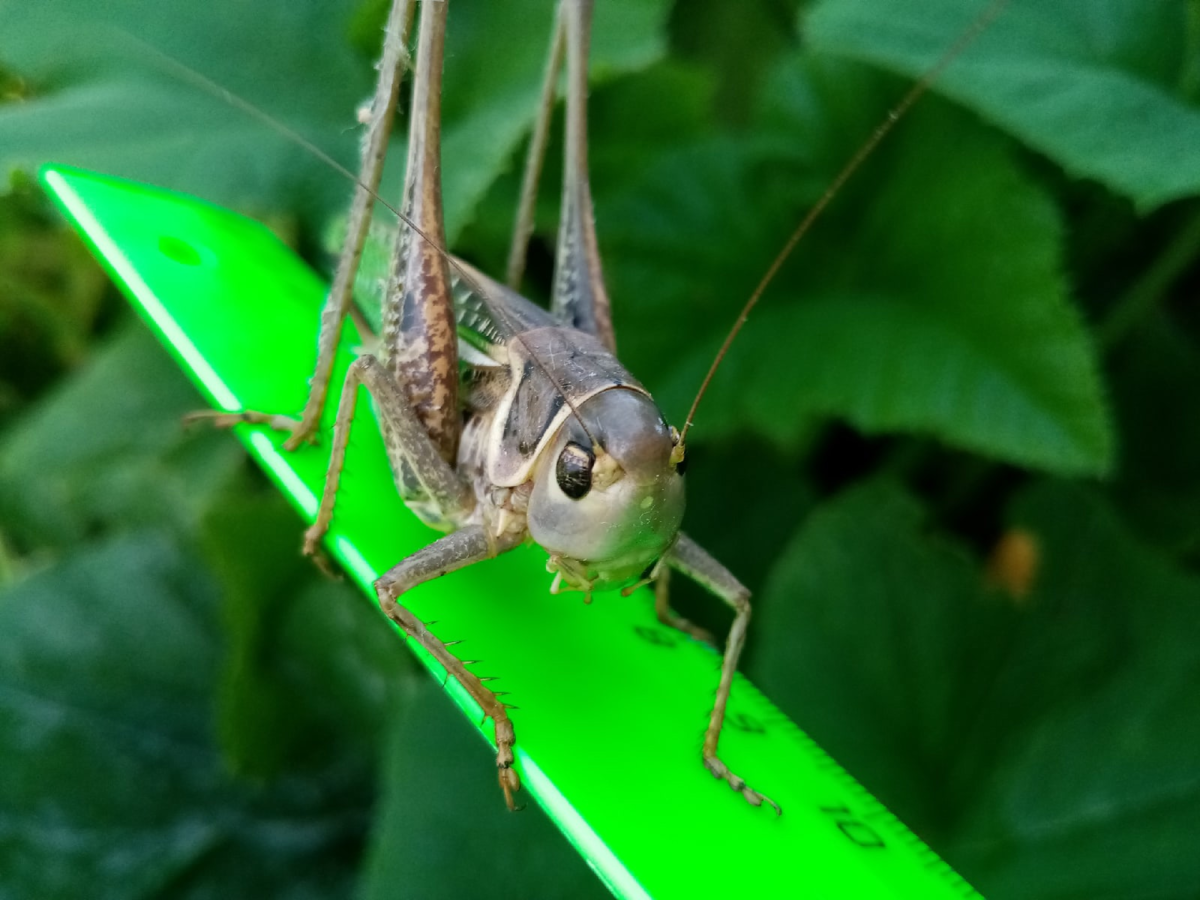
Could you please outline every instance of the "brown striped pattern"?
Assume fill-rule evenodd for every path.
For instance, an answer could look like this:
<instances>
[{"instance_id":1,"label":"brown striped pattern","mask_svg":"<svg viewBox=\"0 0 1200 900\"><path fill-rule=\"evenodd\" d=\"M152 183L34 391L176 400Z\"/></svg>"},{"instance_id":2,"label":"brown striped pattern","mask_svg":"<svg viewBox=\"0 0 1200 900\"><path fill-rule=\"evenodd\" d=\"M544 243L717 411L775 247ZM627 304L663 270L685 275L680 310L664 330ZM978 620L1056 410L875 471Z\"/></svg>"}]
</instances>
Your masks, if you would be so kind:
<instances>
[{"instance_id":1,"label":"brown striped pattern","mask_svg":"<svg viewBox=\"0 0 1200 900\"><path fill-rule=\"evenodd\" d=\"M447 2L422 3L402 212L422 230L423 236L402 225L399 230L385 304L382 360L404 389L410 405L447 462L455 462L460 429L456 328L451 296L449 268L444 252L445 241L440 178L440 103Z\"/></svg>"}]
</instances>

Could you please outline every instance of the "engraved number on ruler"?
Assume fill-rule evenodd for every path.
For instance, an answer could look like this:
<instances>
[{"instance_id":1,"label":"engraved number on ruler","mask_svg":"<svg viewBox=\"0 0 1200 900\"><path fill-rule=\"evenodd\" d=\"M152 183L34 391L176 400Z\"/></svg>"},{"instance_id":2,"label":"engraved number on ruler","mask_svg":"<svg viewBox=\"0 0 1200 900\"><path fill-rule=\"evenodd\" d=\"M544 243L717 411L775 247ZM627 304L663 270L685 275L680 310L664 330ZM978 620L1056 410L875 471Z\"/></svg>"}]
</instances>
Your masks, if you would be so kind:
<instances>
[{"instance_id":1,"label":"engraved number on ruler","mask_svg":"<svg viewBox=\"0 0 1200 900\"><path fill-rule=\"evenodd\" d=\"M852 811L847 806L840 807L821 807L821 812L831 816L837 828L851 841L861 847L870 849L887 847L881 836L868 824L855 817Z\"/></svg>"}]
</instances>

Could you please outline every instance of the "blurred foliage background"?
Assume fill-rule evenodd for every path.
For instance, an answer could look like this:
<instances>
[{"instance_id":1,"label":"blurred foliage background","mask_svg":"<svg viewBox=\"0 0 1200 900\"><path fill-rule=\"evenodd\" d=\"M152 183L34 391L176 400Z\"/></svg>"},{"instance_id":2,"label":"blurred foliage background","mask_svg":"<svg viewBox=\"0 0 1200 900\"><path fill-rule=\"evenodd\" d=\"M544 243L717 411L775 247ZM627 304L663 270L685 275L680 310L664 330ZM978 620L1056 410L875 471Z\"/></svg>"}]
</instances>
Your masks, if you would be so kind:
<instances>
[{"instance_id":1,"label":"blurred foliage background","mask_svg":"<svg viewBox=\"0 0 1200 900\"><path fill-rule=\"evenodd\" d=\"M732 352L696 422L686 527L755 590L758 611L744 668L790 715L990 898L1194 898L1200 875L1200 345L1200 5L1192 0L1015 0L858 174L780 276ZM173 73L159 51L209 76L352 165L355 107L369 96L383 2L150 3L6 0L0 13L0 527L0 897L603 896L603 888L538 812L505 813L483 748L362 600L298 558L300 524L226 436L178 426L197 400L28 178L41 161L74 163L199 194L266 219L319 265L349 186L303 150ZM599 0L594 41L591 160L598 224L623 357L678 422L723 332L791 228L890 107L983 6L974 0L687 0ZM460 255L501 270L552 12L549 0L486 4L455 0L446 75L445 187L451 240ZM559 166L552 152L526 288L543 297L551 269ZM679 585L678 605L719 632L728 621L700 592Z\"/></svg>"}]
</instances>

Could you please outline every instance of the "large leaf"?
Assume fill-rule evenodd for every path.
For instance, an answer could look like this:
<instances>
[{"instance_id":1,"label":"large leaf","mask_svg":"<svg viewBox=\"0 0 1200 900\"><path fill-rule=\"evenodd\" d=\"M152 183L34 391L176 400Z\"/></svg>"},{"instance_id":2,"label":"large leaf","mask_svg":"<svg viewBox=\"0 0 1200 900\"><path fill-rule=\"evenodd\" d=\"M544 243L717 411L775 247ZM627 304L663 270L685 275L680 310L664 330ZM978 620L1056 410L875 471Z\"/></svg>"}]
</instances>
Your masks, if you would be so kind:
<instances>
[{"instance_id":1,"label":"large leaf","mask_svg":"<svg viewBox=\"0 0 1200 900\"><path fill-rule=\"evenodd\" d=\"M1200 579L1176 569L1128 536L1104 503L1077 489L1047 484L1025 493L1013 509L1012 523L1034 539L1038 558L1033 592L1018 605L983 583L982 569L965 549L929 532L920 504L889 485L876 485L849 492L815 514L784 552L760 605L773 627L760 634L759 675L786 706L802 712L813 733L923 834L947 840L948 858L989 897L1062 898L1184 897L1200 874L1190 842L1199 820L1200 702L1193 686L1200 668Z\"/></svg>"},{"instance_id":2,"label":"large leaf","mask_svg":"<svg viewBox=\"0 0 1200 900\"><path fill-rule=\"evenodd\" d=\"M480 765L482 744L433 684L424 679L403 712L387 723L388 738L383 747L383 779L378 815L359 895L364 900L388 900L395 897L483 897L503 900L532 897L606 898L612 895L535 804L515 815L496 801L496 777L490 766Z\"/></svg>"},{"instance_id":3,"label":"large leaf","mask_svg":"<svg viewBox=\"0 0 1200 900\"><path fill-rule=\"evenodd\" d=\"M213 586L194 560L160 537L140 535L81 554L0 594L0 741L4 767L0 780L0 894L16 897L83 896L105 898L243 896L308 897L346 896L353 881L354 848L365 832L369 797L362 767L344 766L293 774L266 787L235 783L226 773L210 729L211 693L220 643L213 618Z\"/></svg>"},{"instance_id":4,"label":"large leaf","mask_svg":"<svg viewBox=\"0 0 1200 900\"><path fill-rule=\"evenodd\" d=\"M1142 0L1076 0L1048 3L1033 0L1014 0L939 80L938 88L1056 161L1074 176L1095 179L1146 208L1200 193L1200 112L1194 87L1194 60L1198 49L1187 3L1177 0L1147 3ZM884 66L916 78L955 41L972 17L987 7L985 0L893 0L885 5L873 0L825 0L805 21L805 32L817 48ZM1191 78L1191 97L1184 93Z\"/></svg>"},{"instance_id":5,"label":"large leaf","mask_svg":"<svg viewBox=\"0 0 1200 900\"><path fill-rule=\"evenodd\" d=\"M336 754L373 758L385 725L418 674L409 655L398 651L393 636L380 622L379 614L349 585L319 576L317 568L299 553L300 521L280 494L266 490L252 494L225 497L202 520L201 544L209 569L221 587L221 623L226 642L217 687L217 728L222 748L232 770L261 777L277 777L298 764L328 763Z\"/></svg>"},{"instance_id":6,"label":"large leaf","mask_svg":"<svg viewBox=\"0 0 1200 900\"><path fill-rule=\"evenodd\" d=\"M100 348L86 366L5 433L0 442L0 512L11 535L23 543L64 546L100 529L138 527L190 529L196 516L230 480L241 462L236 446L208 429L184 429L181 419L200 403L194 390L148 332L130 322Z\"/></svg>"},{"instance_id":7,"label":"large leaf","mask_svg":"<svg viewBox=\"0 0 1200 900\"><path fill-rule=\"evenodd\" d=\"M78 0L49 4L20 0L0 8L0 60L31 81L35 98L0 110L0 127L5 133L0 170L52 161L84 166L198 194L222 204L267 213L288 210L327 213L342 206L351 187L327 165L260 122L179 78L144 42L253 103L353 169L356 165L355 109L371 95L374 48L364 57L350 44L352 2L244 3L228 0L191 8L139 0L114 0L100 4ZM443 126L443 169L448 231L452 240L489 184L509 165L535 114L553 20L552 0L523 0L519 3L454 4L448 37ZM661 34L667 4L625 0L601 5L594 28L592 71L607 75L647 66L664 52ZM384 196L398 197L403 158L395 159Z\"/></svg>"},{"instance_id":8,"label":"large leaf","mask_svg":"<svg viewBox=\"0 0 1200 900\"><path fill-rule=\"evenodd\" d=\"M1200 544L1200 470L1195 463L1200 456L1200 419L1180 409L1180 398L1200 397L1200 351L1181 325L1162 315L1153 315L1115 354L1112 362L1114 407L1121 427L1123 458L1113 490L1127 518L1143 535L1180 554L1194 553Z\"/></svg>"},{"instance_id":9,"label":"large leaf","mask_svg":"<svg viewBox=\"0 0 1200 900\"><path fill-rule=\"evenodd\" d=\"M28 81L30 100L0 108L5 139L0 168L33 168L47 161L71 162L200 194L222 204L266 212L295 208L295 199L332 182L324 178L322 165L259 122L176 75L158 53L183 63L275 116L345 161L354 158L353 136L344 130L356 104L371 91L369 68L344 39L351 2L245 3L224 0L201 7L157 4L140 0L42 3L20 0L0 7L0 59ZM318 198L317 208L348 190L338 184Z\"/></svg>"},{"instance_id":10,"label":"large leaf","mask_svg":"<svg viewBox=\"0 0 1200 900\"><path fill-rule=\"evenodd\" d=\"M1046 712L1028 725L991 772L956 837L952 854L967 871L987 872L981 883L995 885L994 896L1032 896L1027 886L1038 883L1040 896L1063 898L1185 897L1194 892L1200 873L1191 838L1200 828L1200 715L1200 581L1193 570L1185 572L1131 538L1106 505L1078 489L1046 485L1022 495L1012 513L1014 522L1038 535L1045 569L1034 595L1029 640L1015 647L999 679L1008 708L1022 712L1032 700ZM1059 676L1073 671L1082 676L1069 688ZM1004 708L993 702L981 713L1003 715Z\"/></svg>"},{"instance_id":11,"label":"large leaf","mask_svg":"<svg viewBox=\"0 0 1200 900\"><path fill-rule=\"evenodd\" d=\"M946 824L940 819L955 786L965 722L972 717L982 684L996 655L987 645L1003 646L1004 627L1012 626L996 603L981 596L979 574L965 549L948 540L928 537L921 505L892 485L871 485L854 490L818 509L785 546L758 605L773 626L759 635L755 669L768 690L805 715L816 739L843 756L868 786L883 793L894 808L903 810L920 834Z\"/></svg>"},{"instance_id":12,"label":"large leaf","mask_svg":"<svg viewBox=\"0 0 1200 900\"><path fill-rule=\"evenodd\" d=\"M904 431L934 434L948 443L1004 460L1065 473L1103 473L1111 464L1112 440L1091 341L1067 296L1060 269L1061 224L1050 198L1016 165L1002 139L932 100L913 114L885 152L809 238L741 335L700 410L700 429L735 435L750 427L783 443L794 442L819 414L843 417L865 432ZM628 304L620 313L634 335L621 344L633 367L659 389L667 410L679 416L713 354L715 335L682 354L667 348L663 335L678 333L677 322L710 336L731 322L738 293L747 292L794 221L853 148L854 133L869 134L871 114L861 112L863 87L879 89L852 68L791 64L779 72L764 115L767 148L747 141L701 144L688 151L665 155L641 192L628 192L611 216L605 244L612 252L614 284L622 296L654 296L656 303ZM706 188L699 194L667 172L686 170ZM775 157L786 146L805 148L798 164Z\"/></svg>"}]
</instances>

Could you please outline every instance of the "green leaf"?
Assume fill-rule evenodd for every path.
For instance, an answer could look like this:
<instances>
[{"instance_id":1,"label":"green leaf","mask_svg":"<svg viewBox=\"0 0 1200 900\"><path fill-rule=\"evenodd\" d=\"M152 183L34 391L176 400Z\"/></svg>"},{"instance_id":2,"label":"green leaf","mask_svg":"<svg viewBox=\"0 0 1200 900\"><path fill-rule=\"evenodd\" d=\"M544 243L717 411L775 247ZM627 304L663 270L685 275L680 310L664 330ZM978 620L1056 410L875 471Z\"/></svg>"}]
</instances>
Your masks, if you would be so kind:
<instances>
[{"instance_id":1,"label":"green leaf","mask_svg":"<svg viewBox=\"0 0 1200 900\"><path fill-rule=\"evenodd\" d=\"M1074 177L1095 179L1147 209L1200 192L1200 116L1194 82L1191 97L1184 96L1188 78L1194 79L1195 38L1186 2L1145 3L1140 0L1091 0L1060 3L1014 0L938 81L937 88L1054 160ZM928 69L987 4L982 0L892 0L885 13L874 0L825 0L804 21L804 30L817 49L882 66L915 78Z\"/></svg>"},{"instance_id":2,"label":"green leaf","mask_svg":"<svg viewBox=\"0 0 1200 900\"><path fill-rule=\"evenodd\" d=\"M646 160L663 151L663 147L684 145L711 131L711 108L715 87L711 74L669 60L594 86L588 98L589 170L593 191L610 196L641 181ZM486 257L492 271L501 271L505 264L520 192L522 171L514 166L494 184L480 205L476 219L464 236L463 253ZM550 134L540 186L536 216L537 233L549 248L556 243L561 195L563 147L560 106L559 117ZM542 286L535 283L528 286L535 290ZM630 110L637 110L639 115L631 117Z\"/></svg>"},{"instance_id":3,"label":"green leaf","mask_svg":"<svg viewBox=\"0 0 1200 900\"><path fill-rule=\"evenodd\" d=\"M807 730L989 897L1105 898L1186 896L1200 874L1189 836L1199 827L1200 697L1193 688L1200 671L1200 582L1133 540L1103 501L1077 488L1049 482L1022 493L1009 519L1037 544L1034 590L1019 604L984 586L982 568L965 549L930 531L920 504L887 484L868 485L838 497L808 519L785 551L758 606L773 626L759 633L758 675L765 687L802 720Z\"/></svg>"},{"instance_id":4,"label":"green leaf","mask_svg":"<svg viewBox=\"0 0 1200 900\"><path fill-rule=\"evenodd\" d=\"M274 492L224 498L203 518L201 544L211 572L221 585L221 617L227 645L220 669L217 703L219 737L228 763L236 772L261 776L278 775L289 767L323 765L337 757L374 759L387 720L394 714L404 693L419 675L410 655L402 649L376 607L346 583L325 578L300 551L301 521L282 497Z\"/></svg>"},{"instance_id":5,"label":"green leaf","mask_svg":"<svg viewBox=\"0 0 1200 900\"><path fill-rule=\"evenodd\" d=\"M1190 836L1200 828L1200 694L1194 689L1200 674L1200 581L1134 540L1104 502L1077 488L1045 484L1024 494L1015 505L1012 520L1039 536L1045 571L1031 600L1043 642L1030 644L1007 664L1009 673L1025 665L1031 677L1012 679L1008 699L1019 704L1044 692L1047 714L1026 730L990 774L949 852L968 870L985 872L996 896L1030 896L1027 886L1037 882L1046 897L1126 898L1136 896L1188 896L1200 875ZM1044 672L1079 668L1079 644L1096 648L1091 668L1071 692L1045 680Z\"/></svg>"},{"instance_id":6,"label":"green leaf","mask_svg":"<svg viewBox=\"0 0 1200 900\"><path fill-rule=\"evenodd\" d=\"M356 168L355 109L372 94L375 47L365 59L351 46L351 2L250 4L224 0L191 9L140 0L118 0L101 6L82 0L47 5L23 0L0 10L0 58L44 90L44 97L0 109L0 127L6 135L0 168L34 167L48 160L87 167L198 194L219 203L262 214L295 211L325 215L343 208L351 186L326 164L259 121L175 76L171 65L156 58L157 49L286 124L351 169ZM454 4L448 36L442 135L447 232L452 241L487 188L509 165L535 114L553 22L551 0L499 4ZM592 70L605 77L650 65L664 53L665 0L602 3L594 25ZM399 198L403 167L403 141L396 142L382 196Z\"/></svg>"},{"instance_id":7,"label":"green leaf","mask_svg":"<svg viewBox=\"0 0 1200 900\"><path fill-rule=\"evenodd\" d=\"M443 119L443 190L446 201L447 236L451 244L497 175L520 163L514 157L519 144L531 127L537 108L553 22L553 4L544 0L525 0L501 4L483 3L451 21L447 34L447 65L445 75ZM668 6L664 0L623 0L599 6L595 12L590 67L593 74L607 77L648 66L666 52L662 35ZM392 170L397 176L404 166L397 164Z\"/></svg>"},{"instance_id":8,"label":"green leaf","mask_svg":"<svg viewBox=\"0 0 1200 900\"><path fill-rule=\"evenodd\" d=\"M81 242L51 215L43 196L30 187L18 184L12 193L0 197L0 428L4 427L22 403L37 395L66 369L77 365L85 355L96 320L106 314L107 280Z\"/></svg>"},{"instance_id":9,"label":"green leaf","mask_svg":"<svg viewBox=\"0 0 1200 900\"><path fill-rule=\"evenodd\" d=\"M102 4L73 0L49 4L20 0L0 8L0 58L32 84L32 100L0 108L0 126L6 135L0 169L33 168L47 161L71 163L196 193L221 204L263 213L291 209L326 211L347 193L347 186L327 177L326 166L258 121L197 86L185 82L158 53L191 68L294 128L345 162L354 159L354 137L345 131L357 103L371 92L369 66L342 40L329 39L344 32L352 4L315 2L248 4L225 0L199 7L166 5L136 0L116 0Z\"/></svg>"},{"instance_id":10,"label":"green leaf","mask_svg":"<svg viewBox=\"0 0 1200 900\"><path fill-rule=\"evenodd\" d=\"M889 483L859 487L818 508L783 549L757 607L772 626L759 630L752 677L799 718L807 732L913 828L935 843L930 830L945 826L945 808L953 801L961 739L996 651L987 649L989 642L1002 647L1006 618L996 602L982 597L979 571L963 547L926 534L925 514L918 502Z\"/></svg>"},{"instance_id":11,"label":"green leaf","mask_svg":"<svg viewBox=\"0 0 1200 900\"><path fill-rule=\"evenodd\" d=\"M226 774L210 728L211 695L220 645L213 619L214 591L202 568L162 537L139 535L95 548L6 590L0 600L0 753L6 762L0 781L0 803L6 814L0 828L0 894L25 897L74 896L113 898L244 896L302 897L346 895L353 878L353 845L363 837L369 799L361 768L281 778L268 787L237 784Z\"/></svg>"},{"instance_id":12,"label":"green leaf","mask_svg":"<svg viewBox=\"0 0 1200 900\"><path fill-rule=\"evenodd\" d=\"M1200 351L1178 323L1162 315L1154 315L1132 334L1114 354L1112 362L1113 400L1121 432L1122 460L1113 489L1122 510L1141 535L1176 554L1186 554L1200 547L1200 470L1195 463L1200 457L1200 419L1180 412L1180 398L1200 396Z\"/></svg>"},{"instance_id":13,"label":"green leaf","mask_svg":"<svg viewBox=\"0 0 1200 900\"><path fill-rule=\"evenodd\" d=\"M944 105L928 102L917 110L802 246L743 330L700 409L698 433L739 434L750 428L783 444L796 443L817 416L837 416L868 433L903 431L934 435L952 445L1022 465L1066 473L1103 474L1111 466L1112 440L1092 342L1066 294L1060 268L1061 227L1054 204L1016 165L1001 139ZM734 314L738 294L747 293L804 209L853 150L857 122L874 119L860 89L864 76L851 68L824 65L782 68L766 104L764 146L744 141L701 144L687 152L665 155L641 192L624 196L603 239L614 267L614 293L624 297L654 296L658 303L619 307L623 356L676 417L684 411ZM680 322L709 334L682 353L665 348L663 335L678 333ZM706 188L700 195L666 173L683 169ZM787 146L810 148L800 162L775 157ZM743 210L746 197L757 198L751 212Z\"/></svg>"},{"instance_id":14,"label":"green leaf","mask_svg":"<svg viewBox=\"0 0 1200 900\"><path fill-rule=\"evenodd\" d=\"M131 322L112 337L74 378L46 398L4 434L0 447L0 506L9 532L27 542L67 545L98 529L172 524L177 529L190 529L199 513L236 474L242 456L234 443L211 429L182 427L181 417L201 404L199 395L145 328Z\"/></svg>"},{"instance_id":15,"label":"green leaf","mask_svg":"<svg viewBox=\"0 0 1200 900\"><path fill-rule=\"evenodd\" d=\"M488 745L471 736L471 730L453 704L425 678L403 712L389 721L378 815L360 890L362 900L388 900L399 895L426 898L486 897L503 900L533 897L608 898L611 894L535 803L513 815L502 801Z\"/></svg>"}]
</instances>

